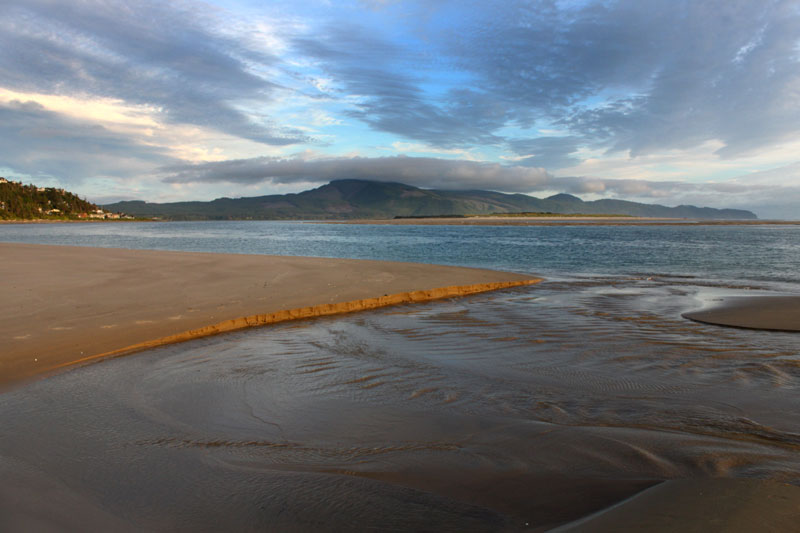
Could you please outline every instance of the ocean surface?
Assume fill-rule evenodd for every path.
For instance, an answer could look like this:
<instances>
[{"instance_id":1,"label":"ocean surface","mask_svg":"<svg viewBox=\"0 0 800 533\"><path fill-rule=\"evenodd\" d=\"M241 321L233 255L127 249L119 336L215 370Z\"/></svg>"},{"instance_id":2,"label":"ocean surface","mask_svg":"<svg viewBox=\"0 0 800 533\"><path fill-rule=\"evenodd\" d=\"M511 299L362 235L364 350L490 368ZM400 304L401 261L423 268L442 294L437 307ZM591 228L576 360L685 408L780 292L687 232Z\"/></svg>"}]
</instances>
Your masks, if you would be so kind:
<instances>
[{"instance_id":1,"label":"ocean surface","mask_svg":"<svg viewBox=\"0 0 800 533\"><path fill-rule=\"evenodd\" d=\"M0 241L91 246L380 259L474 266L538 274L547 278L540 285L463 298L297 322L212 337L82 367L0 394L0 529L52 524L76 530L86 526L160 530L430 530L544 530L608 506L660 480L691 477L755 477L800 484L800 334L724 328L687 321L680 313L712 305L726 296L800 294L800 226L585 226L522 227L374 226L270 222L207 222L196 223L0 225Z\"/></svg>"}]
</instances>

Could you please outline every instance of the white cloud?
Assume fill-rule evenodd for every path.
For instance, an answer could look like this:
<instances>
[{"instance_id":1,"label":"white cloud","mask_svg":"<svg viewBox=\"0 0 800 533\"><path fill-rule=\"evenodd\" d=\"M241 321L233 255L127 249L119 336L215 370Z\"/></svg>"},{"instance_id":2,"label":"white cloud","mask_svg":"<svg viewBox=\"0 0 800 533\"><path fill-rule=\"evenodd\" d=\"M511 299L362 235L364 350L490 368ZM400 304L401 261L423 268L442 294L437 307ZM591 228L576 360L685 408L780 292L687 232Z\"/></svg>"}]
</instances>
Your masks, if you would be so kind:
<instances>
[{"instance_id":1,"label":"white cloud","mask_svg":"<svg viewBox=\"0 0 800 533\"><path fill-rule=\"evenodd\" d=\"M391 150L397 153L405 155L410 154L430 154L452 156L471 161L478 161L481 159L469 149L462 149L454 148L450 149L431 146L426 144L401 141L398 141L391 144Z\"/></svg>"}]
</instances>

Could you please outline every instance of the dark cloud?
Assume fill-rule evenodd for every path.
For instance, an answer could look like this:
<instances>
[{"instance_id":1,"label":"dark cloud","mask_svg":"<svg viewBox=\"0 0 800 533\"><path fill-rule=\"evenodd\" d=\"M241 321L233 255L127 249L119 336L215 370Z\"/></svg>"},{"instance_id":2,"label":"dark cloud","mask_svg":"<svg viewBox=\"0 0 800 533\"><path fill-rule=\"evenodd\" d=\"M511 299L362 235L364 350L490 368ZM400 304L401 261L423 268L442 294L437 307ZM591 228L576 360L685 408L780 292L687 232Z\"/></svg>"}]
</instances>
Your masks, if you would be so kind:
<instances>
[{"instance_id":1,"label":"dark cloud","mask_svg":"<svg viewBox=\"0 0 800 533\"><path fill-rule=\"evenodd\" d=\"M67 117L45 110L39 103L13 101L7 105L0 105L0 163L17 173L43 177L56 177L66 183L80 183L84 178L105 176L122 177L132 177L150 171L154 165L166 165L177 161L158 148L138 143L121 134L112 132L101 126Z\"/></svg>"},{"instance_id":2,"label":"dark cloud","mask_svg":"<svg viewBox=\"0 0 800 533\"><path fill-rule=\"evenodd\" d=\"M674 9L665 11L658 25L644 29L660 49L650 70L648 84L639 88L639 96L620 98L600 107L577 107L560 122L574 132L605 140L613 150L630 150L633 155L673 148L689 148L715 138L726 144L718 153L724 156L736 156L773 143L784 141L800 132L800 107L792 96L800 79L797 46L800 39L800 13L796 2L772 1L757 2L668 2ZM635 28L640 17L628 17L625 27Z\"/></svg>"},{"instance_id":3,"label":"dark cloud","mask_svg":"<svg viewBox=\"0 0 800 533\"><path fill-rule=\"evenodd\" d=\"M363 102L350 113L375 129L449 148L516 140L505 126L531 127L544 122L566 129L576 145L589 145L637 155L667 149L689 148L714 139L725 143L718 155L733 157L800 134L800 107L795 96L800 79L800 11L796 0L708 0L623 0L565 3L543 0L476 2L461 0L405 9L403 21L416 21L414 30L419 42L402 50L392 46L388 37L348 26L294 41L299 52L320 62L320 67L349 93L363 96ZM531 164L562 165L575 163L563 143L540 141ZM430 90L437 83L434 70L453 73L456 81L445 90Z\"/></svg>"},{"instance_id":4,"label":"dark cloud","mask_svg":"<svg viewBox=\"0 0 800 533\"><path fill-rule=\"evenodd\" d=\"M208 126L230 134L273 145L284 145L307 140L296 131L282 130L265 120L255 120L236 109L234 102L250 99L268 102L277 85L253 73L250 64L266 66L277 61L274 57L248 48L209 29L210 25L181 3L147 1L117 1L5 0L0 5L0 81L5 88L25 92L42 92L54 94L84 94L122 99L130 103L145 104L159 109L163 119L173 122Z\"/></svg>"},{"instance_id":5,"label":"dark cloud","mask_svg":"<svg viewBox=\"0 0 800 533\"><path fill-rule=\"evenodd\" d=\"M174 165L162 168L167 183L210 183L227 182L251 185L266 182L278 184L303 183L324 183L339 179L357 179L398 182L425 188L456 190L479 189L525 193L540 191L560 191L578 194L606 194L623 196L658 197L683 192L708 189L709 185L694 185L683 182L674 182L576 177L553 177L545 169L522 166L506 166L494 163L419 157L395 156L370 158L359 157L304 160L300 158L284 159L266 157L195 164Z\"/></svg>"},{"instance_id":6,"label":"dark cloud","mask_svg":"<svg viewBox=\"0 0 800 533\"><path fill-rule=\"evenodd\" d=\"M493 163L400 156L371 158L338 158L313 160L293 159L259 158L167 167L162 170L169 175L164 180L171 183L214 182L227 182L250 184L263 182L282 183L324 183L338 179L358 179L399 182L426 188L452 189L490 189L514 192L524 192L542 189L552 178L542 169L519 167L512 168Z\"/></svg>"},{"instance_id":7,"label":"dark cloud","mask_svg":"<svg viewBox=\"0 0 800 533\"><path fill-rule=\"evenodd\" d=\"M497 144L503 140L493 133L509 120L506 107L498 100L485 93L467 86L448 89L443 97L432 96L426 85L432 84L432 69L434 65L426 54L394 45L382 37L362 28L340 23L314 35L294 38L293 45L297 52L314 60L324 72L338 82L347 94L362 98L347 114L362 121L375 129L422 141L437 146L446 147L482 144Z\"/></svg>"},{"instance_id":8,"label":"dark cloud","mask_svg":"<svg viewBox=\"0 0 800 533\"><path fill-rule=\"evenodd\" d=\"M610 2L592 2L573 10L554 9L551 1L509 3L502 21L475 22L474 31L452 44L451 52L461 59L462 68L474 71L489 92L513 103L515 113L527 120L548 117L590 143L602 142L611 149L629 151L634 155L672 148L688 148L716 138L726 144L719 154L731 157L800 133L800 108L794 95L800 79L798 44L800 40L800 10L795 0L768 0L761 2L718 0L699 2L691 0L622 0ZM478 47L468 37L480 35L488 45Z\"/></svg>"},{"instance_id":9,"label":"dark cloud","mask_svg":"<svg viewBox=\"0 0 800 533\"><path fill-rule=\"evenodd\" d=\"M539 118L560 118L565 110L608 89L634 88L647 82L654 71L659 68L664 52L657 35L662 32L665 14L680 9L680 2L590 2L578 9L559 8L554 1L504 1L501 11L494 2L476 8L473 17L451 33L445 45L461 69L474 73L483 90L508 102L513 107L519 123L528 124Z\"/></svg>"}]
</instances>

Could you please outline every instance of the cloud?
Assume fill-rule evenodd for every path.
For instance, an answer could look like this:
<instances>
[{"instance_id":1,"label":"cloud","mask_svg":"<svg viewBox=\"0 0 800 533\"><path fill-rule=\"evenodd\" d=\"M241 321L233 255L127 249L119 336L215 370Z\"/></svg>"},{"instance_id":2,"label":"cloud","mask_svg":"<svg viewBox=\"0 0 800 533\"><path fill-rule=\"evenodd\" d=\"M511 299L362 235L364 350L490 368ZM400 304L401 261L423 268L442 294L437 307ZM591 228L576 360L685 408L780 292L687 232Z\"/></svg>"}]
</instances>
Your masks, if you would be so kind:
<instances>
[{"instance_id":1,"label":"cloud","mask_svg":"<svg viewBox=\"0 0 800 533\"><path fill-rule=\"evenodd\" d=\"M195 5L144 0L118 1L85 0L65 2L58 0L5 0L0 6L0 84L15 91L60 94L85 94L122 99L130 103L152 106L160 109L160 118L166 122L195 124L270 145L283 145L307 141L300 132L282 129L264 118L242 111L237 102L249 100L268 102L280 87L256 72L274 64L277 58L214 31L212 22L200 18Z\"/></svg>"},{"instance_id":2,"label":"cloud","mask_svg":"<svg viewBox=\"0 0 800 533\"><path fill-rule=\"evenodd\" d=\"M748 172L798 161L792 142L800 137L800 11L797 0L568 0L416 0L327 3L277 2L266 7L242 2L126 0L0 0L0 165L23 173L75 180L97 176L146 182L166 177L176 194L204 194L219 190L209 183L300 184L352 177L401 181L424 187L496 189L511 192L565 191L580 194L659 199L669 203L692 201L746 203L748 195L761 205L783 205L783 198L797 198L790 177L769 185ZM285 155L313 147L331 155L327 159L259 157ZM385 154L387 147L425 157L340 157ZM708 181L741 175L729 185ZM516 164L467 161L470 156Z\"/></svg>"},{"instance_id":3,"label":"cloud","mask_svg":"<svg viewBox=\"0 0 800 533\"><path fill-rule=\"evenodd\" d=\"M715 139L724 144L717 155L734 157L773 143L785 141L800 133L800 100L796 94L800 85L800 10L795 0L774 0L756 3L724 0L697 2L690 0L621 0L613 2L588 2L573 10L556 9L551 2L510 2L501 19L478 19L466 26L463 39L452 39L450 53L459 58L461 67L474 73L487 93L509 103L521 123L547 118L590 144L602 143L611 150L629 151L634 155L669 149L682 149ZM472 44L478 34L485 45L477 47Z\"/></svg>"},{"instance_id":4,"label":"cloud","mask_svg":"<svg viewBox=\"0 0 800 533\"><path fill-rule=\"evenodd\" d=\"M395 156L370 158L356 157L306 160L298 158L291 159L259 158L167 167L162 170L167 174L165 181L169 183L226 182L249 184L264 182L281 183L324 183L339 179L357 179L399 182L426 188L457 189L489 189L513 192L524 192L541 189L551 178L544 169L521 167L507 167L493 163L418 157Z\"/></svg>"},{"instance_id":5,"label":"cloud","mask_svg":"<svg viewBox=\"0 0 800 533\"><path fill-rule=\"evenodd\" d=\"M800 220L800 162L762 171L742 175L727 183L721 183L717 185L719 192L726 192L725 188L734 187L734 194L728 194L724 197L726 202L734 206L748 206L764 218Z\"/></svg>"},{"instance_id":6,"label":"cloud","mask_svg":"<svg viewBox=\"0 0 800 533\"><path fill-rule=\"evenodd\" d=\"M56 177L67 183L77 183L88 177L108 176L121 177L132 177L151 172L153 167L176 163L176 159L169 156L165 150L137 142L122 134L114 132L102 126L49 111L36 102L23 102L15 100L5 104L0 104L0 163L16 172L33 176Z\"/></svg>"},{"instance_id":7,"label":"cloud","mask_svg":"<svg viewBox=\"0 0 800 533\"><path fill-rule=\"evenodd\" d=\"M294 50L313 61L346 93L360 98L348 114L377 130L449 149L509 142L515 152L520 143L539 143L530 164L556 167L574 164L576 150L565 152L566 145L524 130L539 125L554 125L566 130L572 147L598 147L638 155L720 141L718 156L732 158L800 135L800 53L800 12L796 0L735 1L725 0L627 0L560 3L547 0L508 0L501 2L445 2L404 4L394 15L405 30L403 47L396 45L397 37L348 23L293 39Z\"/></svg>"},{"instance_id":8,"label":"cloud","mask_svg":"<svg viewBox=\"0 0 800 533\"><path fill-rule=\"evenodd\" d=\"M432 81L425 76L436 76L427 54L414 52L411 46L401 47L364 28L340 21L311 36L296 36L292 41L295 52L309 59L330 78L336 82L344 97L355 103L347 110L346 114L361 121L374 129L425 142L435 146L448 148L482 144L498 144L503 140L492 132L510 120L499 101L484 93L467 87L450 88L445 98L434 98L424 86Z\"/></svg>"},{"instance_id":9,"label":"cloud","mask_svg":"<svg viewBox=\"0 0 800 533\"><path fill-rule=\"evenodd\" d=\"M286 159L264 157L185 165L174 165L162 168L167 183L213 183L224 182L250 184L269 182L277 184L296 183L324 183L340 179L356 179L399 182L420 187L456 190L473 189L485 189L509 192L525 193L556 190L578 194L603 193L657 197L678 191L688 191L698 186L681 182L657 182L642 180L603 179L579 177L553 177L545 169L522 166L506 166L495 163L421 157L394 156L369 158L364 157L309 159L298 158Z\"/></svg>"},{"instance_id":10,"label":"cloud","mask_svg":"<svg viewBox=\"0 0 800 533\"><path fill-rule=\"evenodd\" d=\"M572 155L577 152L582 143L580 138L573 136L558 137L544 136L532 139L521 139L509 141L510 148L517 154L524 157L518 163L524 166L533 166L551 169L558 169L578 165L582 160Z\"/></svg>"}]
</instances>

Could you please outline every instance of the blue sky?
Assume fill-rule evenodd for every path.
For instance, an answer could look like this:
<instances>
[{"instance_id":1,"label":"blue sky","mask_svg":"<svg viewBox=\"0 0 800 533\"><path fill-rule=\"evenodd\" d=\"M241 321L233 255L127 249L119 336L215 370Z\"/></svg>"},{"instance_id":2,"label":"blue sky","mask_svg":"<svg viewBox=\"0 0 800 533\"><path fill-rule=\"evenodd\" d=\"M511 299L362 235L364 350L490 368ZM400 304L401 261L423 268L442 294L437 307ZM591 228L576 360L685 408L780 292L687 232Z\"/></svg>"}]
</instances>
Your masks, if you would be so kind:
<instances>
[{"instance_id":1,"label":"blue sky","mask_svg":"<svg viewBox=\"0 0 800 533\"><path fill-rule=\"evenodd\" d=\"M800 218L800 3L792 0L471 1L274 1L4 0L0 10L0 175L47 185L63 186L98 202L132 198L165 201L297 192L339 178L355 177L405 182L425 188L481 188L542 196L565 191L590 199L609 197L672 205L684 204L752 208L762 217Z\"/></svg>"}]
</instances>

